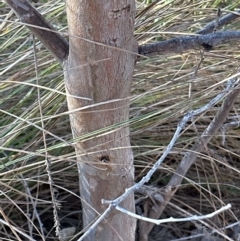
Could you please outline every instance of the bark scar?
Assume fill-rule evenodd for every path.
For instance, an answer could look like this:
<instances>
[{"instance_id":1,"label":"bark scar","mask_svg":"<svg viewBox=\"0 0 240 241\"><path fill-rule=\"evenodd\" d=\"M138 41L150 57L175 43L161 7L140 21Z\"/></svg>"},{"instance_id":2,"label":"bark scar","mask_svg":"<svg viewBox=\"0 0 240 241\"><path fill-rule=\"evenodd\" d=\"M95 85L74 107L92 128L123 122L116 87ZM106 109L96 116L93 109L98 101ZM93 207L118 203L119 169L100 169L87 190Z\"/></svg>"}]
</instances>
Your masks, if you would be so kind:
<instances>
[{"instance_id":1,"label":"bark scar","mask_svg":"<svg viewBox=\"0 0 240 241\"><path fill-rule=\"evenodd\" d=\"M125 12L129 12L130 10L130 4L127 5L120 9L114 9L108 13L108 17L111 18L118 19L116 18L122 17L122 16Z\"/></svg>"}]
</instances>

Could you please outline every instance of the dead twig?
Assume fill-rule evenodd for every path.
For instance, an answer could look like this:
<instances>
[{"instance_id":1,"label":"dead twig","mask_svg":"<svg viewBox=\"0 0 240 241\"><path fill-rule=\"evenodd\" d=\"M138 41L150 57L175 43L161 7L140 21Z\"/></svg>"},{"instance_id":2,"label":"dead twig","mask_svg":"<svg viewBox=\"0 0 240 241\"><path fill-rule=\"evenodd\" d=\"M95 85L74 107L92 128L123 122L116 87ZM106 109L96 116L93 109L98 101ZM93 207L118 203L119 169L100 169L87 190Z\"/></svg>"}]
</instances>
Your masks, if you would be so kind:
<instances>
[{"instance_id":1,"label":"dead twig","mask_svg":"<svg viewBox=\"0 0 240 241\"><path fill-rule=\"evenodd\" d=\"M221 127L229 113L232 108L235 101L240 92L240 87L236 79L236 83L235 88L230 91L227 96L221 107L218 111L215 117L206 129L202 135L198 138L193 146L189 152L186 152L184 156L171 179L165 189L164 202L159 202L159 207L157 211L153 210L150 211L148 216L154 219L158 219L162 213L166 206L173 196L177 190L179 186L190 167L195 161L198 155L204 148L213 136ZM150 223L144 223L140 222L140 227L141 237L140 241L147 241L148 235L152 228L154 224Z\"/></svg>"}]
</instances>

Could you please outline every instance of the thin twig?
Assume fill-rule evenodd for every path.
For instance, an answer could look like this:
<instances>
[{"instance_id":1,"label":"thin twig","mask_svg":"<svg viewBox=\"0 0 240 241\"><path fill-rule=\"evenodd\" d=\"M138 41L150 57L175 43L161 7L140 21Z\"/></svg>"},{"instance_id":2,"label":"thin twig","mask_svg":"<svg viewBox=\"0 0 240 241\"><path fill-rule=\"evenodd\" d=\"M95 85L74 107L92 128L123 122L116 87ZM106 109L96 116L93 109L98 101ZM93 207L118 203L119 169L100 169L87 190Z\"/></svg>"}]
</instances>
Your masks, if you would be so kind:
<instances>
[{"instance_id":1,"label":"thin twig","mask_svg":"<svg viewBox=\"0 0 240 241\"><path fill-rule=\"evenodd\" d=\"M103 221L108 214L110 213L113 208L112 204L111 206L110 204L107 209L104 212L94 223L78 240L79 241L81 241L86 237L97 227L99 223Z\"/></svg>"},{"instance_id":2,"label":"thin twig","mask_svg":"<svg viewBox=\"0 0 240 241\"><path fill-rule=\"evenodd\" d=\"M127 210L119 206L116 207L116 209L123 213L124 213L137 219L152 223L158 225L163 224L161 223L177 222L196 221L207 219L211 218L218 214L231 208L231 204L228 204L211 213L204 215L196 215L184 218L174 218L172 217L164 219L159 219L161 220L149 218L138 215Z\"/></svg>"},{"instance_id":3,"label":"thin twig","mask_svg":"<svg viewBox=\"0 0 240 241\"><path fill-rule=\"evenodd\" d=\"M201 227L203 225L207 229L213 231L214 229L214 233L215 233L221 236L225 239L229 241L234 241L229 237L227 237L229 236L225 234L227 233L220 231L222 230L217 228L217 229L208 223L203 220L198 220L198 222L193 222L195 221L191 222L198 228L199 226ZM172 206L170 207L173 207L178 210L183 214L181 215L186 215L190 216L191 214L190 212L182 208L177 205L172 204L174 203L170 203L168 204ZM206 232L209 233L211 232ZM200 223L201 225L199 225Z\"/></svg>"},{"instance_id":4,"label":"thin twig","mask_svg":"<svg viewBox=\"0 0 240 241\"><path fill-rule=\"evenodd\" d=\"M218 29L220 25L220 18L222 13L221 8L218 8L217 10L217 14L215 22L215 24L213 32L216 32Z\"/></svg>"},{"instance_id":5,"label":"thin twig","mask_svg":"<svg viewBox=\"0 0 240 241\"><path fill-rule=\"evenodd\" d=\"M47 154L46 135L44 131L45 127L44 128L43 115L42 111L41 98L40 89L38 88L37 87L38 97L39 108L41 120L41 126L43 130L43 138L45 150L45 154L47 157ZM34 34L33 36L33 47L34 61L36 76L36 85L39 86L38 65L37 60L36 50L36 46ZM33 217L32 217L34 220L34 215L36 215L38 221L39 221L40 228L42 235L43 240L44 238L44 232L43 230L41 221L39 216L37 212L36 205L37 204L33 203L32 198L31 199L31 200L33 204L34 212L33 213ZM30 190L27 189L29 193L29 195L31 198L30 191ZM26 184L25 182L26 186L25 188L28 188L27 183ZM47 158L46 156L45 158Z\"/></svg>"},{"instance_id":6,"label":"thin twig","mask_svg":"<svg viewBox=\"0 0 240 241\"><path fill-rule=\"evenodd\" d=\"M41 121L42 133L44 146L45 152L45 163L48 177L48 181L51 195L53 208L54 222L54 227L56 228L55 233L56 231L56 236L60 237L61 236L60 219L58 215L58 209L60 209L60 206L57 200L56 199L54 190L53 185L54 184L52 179L51 166L51 162L49 156L48 158L47 145L46 137L47 133L45 129L45 126L43 118L43 111L42 107L41 98L40 88L37 88L38 98L39 109ZM33 34L33 46L34 52L33 50L34 55L34 59L36 75L36 85L39 86L38 66L37 62L36 47L35 42L35 38Z\"/></svg>"},{"instance_id":7,"label":"thin twig","mask_svg":"<svg viewBox=\"0 0 240 241\"><path fill-rule=\"evenodd\" d=\"M0 223L4 224L5 225L14 230L25 237L30 241L37 241L31 237L20 230L14 226L9 223L5 221L0 218Z\"/></svg>"},{"instance_id":8,"label":"thin twig","mask_svg":"<svg viewBox=\"0 0 240 241\"><path fill-rule=\"evenodd\" d=\"M31 192L28 186L27 182L24 178L22 174L20 174L21 179L21 183L22 181L24 187L27 194L26 197L27 199L29 198L33 208L32 221L33 222L29 222L29 219L28 222L29 230L31 237L32 235L32 223L34 223L34 217L35 219L35 216L38 221L41 233L41 237L43 241L45 240L43 228L43 224L39 215L36 207L36 203L35 203L31 194ZM29 210L29 205L27 205L27 206ZM27 201L28 204L28 200ZM29 211L28 212L29 214Z\"/></svg>"},{"instance_id":9,"label":"thin twig","mask_svg":"<svg viewBox=\"0 0 240 241\"><path fill-rule=\"evenodd\" d=\"M21 240L20 238L16 232L16 231L12 226L8 220L7 216L5 214L2 209L1 207L0 209L0 213L6 221L6 222L8 225L8 226L11 230L17 239L18 241L22 241Z\"/></svg>"}]
</instances>

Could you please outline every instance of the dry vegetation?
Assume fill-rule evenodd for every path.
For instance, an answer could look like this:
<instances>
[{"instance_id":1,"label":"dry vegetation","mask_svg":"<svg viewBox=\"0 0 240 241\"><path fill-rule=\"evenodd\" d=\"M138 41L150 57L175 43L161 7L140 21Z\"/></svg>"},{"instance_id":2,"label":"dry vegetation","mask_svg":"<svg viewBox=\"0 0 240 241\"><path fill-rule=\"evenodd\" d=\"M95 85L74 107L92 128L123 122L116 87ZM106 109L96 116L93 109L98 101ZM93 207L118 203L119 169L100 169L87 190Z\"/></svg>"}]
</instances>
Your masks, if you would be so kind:
<instances>
[{"instance_id":1,"label":"dry vegetation","mask_svg":"<svg viewBox=\"0 0 240 241\"><path fill-rule=\"evenodd\" d=\"M40 43L36 41L37 63L37 70L34 61L34 53L32 36L26 28L20 24L15 15L6 4L0 2L1 21L0 26L0 173L0 218L11 225L11 229L0 221L0 240L28 240L12 227L31 236L36 240L56 240L53 224L54 224L48 178L44 160L44 154L46 149L51 157L51 173L60 207L59 212L62 228L76 227L78 234L71 240L77 240L81 232L81 211L74 148L67 112L62 71L59 65ZM201 58L201 49L197 49L181 54L142 59L137 63L132 88L132 95L130 115L131 139L135 157L136 181L143 176L161 154L171 139L177 125L184 113L203 105L223 90L227 78L239 68L239 44L231 42L217 47L209 52L203 52L204 59L197 71ZM225 125L225 130L215 135L188 172L177 192L163 213L162 217L181 217L198 214L206 214L215 210L228 203L232 203L232 209L212 219L199 222L171 223L156 227L151 234L149 240L185 240L184 237L192 236L192 240L240 240L238 221L240 214L240 157L239 147L240 133L238 125L233 126ZM137 2L138 12L135 31L136 37L140 44L163 40L189 33L194 33L216 18L217 7L221 7L224 15L236 8L234 1L162 1L157 2L152 8L146 8L151 1ZM158 188L158 193L166 185L185 152L190 149L196 139L206 128L215 115L221 103L220 102L207 112L189 122L169 155L152 179L149 184ZM35 5L54 26L67 37L66 21L63 1L41 1ZM235 104L225 124L239 121L240 101ZM137 213L141 213L144 204L150 200L136 192ZM240 21L237 19L220 29L239 29ZM42 135L41 118L47 132L46 148ZM80 138L84 139L97 134L96 132ZM38 101L38 88L41 95L41 102ZM45 237L41 237L41 223ZM223 229L227 226L235 224L232 228ZM210 233L217 230L218 236ZM43 110L42 118L40 112L40 105Z\"/></svg>"}]
</instances>

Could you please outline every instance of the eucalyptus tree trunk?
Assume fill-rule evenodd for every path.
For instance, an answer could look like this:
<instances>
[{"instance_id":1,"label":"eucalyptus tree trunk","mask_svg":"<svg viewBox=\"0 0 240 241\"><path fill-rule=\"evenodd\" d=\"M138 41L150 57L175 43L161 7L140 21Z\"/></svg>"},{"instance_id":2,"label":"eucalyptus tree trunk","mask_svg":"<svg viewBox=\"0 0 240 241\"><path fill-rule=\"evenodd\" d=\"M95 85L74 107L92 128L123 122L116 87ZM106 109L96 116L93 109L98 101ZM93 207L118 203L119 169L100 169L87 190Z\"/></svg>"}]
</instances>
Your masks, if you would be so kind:
<instances>
[{"instance_id":1,"label":"eucalyptus tree trunk","mask_svg":"<svg viewBox=\"0 0 240 241\"><path fill-rule=\"evenodd\" d=\"M65 80L67 93L76 96L89 98L91 100L85 100L68 96L68 103L69 111L73 111L70 115L71 124L73 135L76 138L95 131L104 128L127 121L129 117L129 103L130 89L136 57L132 52L137 52L137 46L134 40L133 32L135 13L135 0L66 0L66 7L69 31L69 57L64 67L65 71ZM106 205L101 204L101 199L111 200L123 193L125 189L133 184L134 178L134 172L133 159L129 136L129 126L125 124L100 133L83 141L78 141L75 146L77 155L80 184L80 192L82 199L84 228L86 228L106 209ZM134 219L117 211L113 211L85 240L112 241L119 240L134 241L136 223ZM132 193L120 206L134 212L134 197ZM86 107L81 110L76 110L82 107Z\"/></svg>"}]
</instances>

